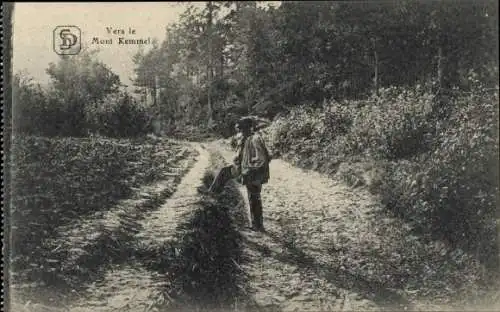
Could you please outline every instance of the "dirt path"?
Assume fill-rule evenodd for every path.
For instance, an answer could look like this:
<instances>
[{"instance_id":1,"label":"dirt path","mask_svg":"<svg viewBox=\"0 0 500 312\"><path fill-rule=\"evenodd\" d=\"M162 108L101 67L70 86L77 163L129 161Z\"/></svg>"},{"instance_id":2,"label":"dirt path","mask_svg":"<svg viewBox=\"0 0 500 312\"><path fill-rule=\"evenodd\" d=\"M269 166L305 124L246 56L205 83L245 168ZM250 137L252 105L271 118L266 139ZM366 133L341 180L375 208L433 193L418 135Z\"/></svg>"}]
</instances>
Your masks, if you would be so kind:
<instances>
[{"instance_id":1,"label":"dirt path","mask_svg":"<svg viewBox=\"0 0 500 312\"><path fill-rule=\"evenodd\" d=\"M207 151L197 144L191 145L197 150L199 154L193 167L184 177L181 182L177 187L177 190L160 209L153 212L141 222L143 230L136 235L136 239L142 244L157 245L161 245L172 238L179 223L179 220L183 220L187 219L192 210L193 205L199 200L199 196L196 186L199 186L205 172L209 165L209 155Z\"/></svg>"},{"instance_id":2,"label":"dirt path","mask_svg":"<svg viewBox=\"0 0 500 312\"><path fill-rule=\"evenodd\" d=\"M264 217L266 233L246 233L245 250L250 260L243 266L250 276L250 286L255 302L262 307L278 307L284 311L370 310L380 308L373 298L357 291L355 283L363 283L346 271L342 271L341 256L336 259L338 263L330 263L333 248L348 245L348 240L355 240L359 243L374 244L381 243L381 238L375 240L365 219L373 203L369 197L354 193L345 187L317 173L300 170L281 160L273 160L271 164L271 179L263 189ZM232 153L220 145L219 147L227 161L231 159ZM241 192L245 196L245 191L241 188Z\"/></svg>"}]
</instances>

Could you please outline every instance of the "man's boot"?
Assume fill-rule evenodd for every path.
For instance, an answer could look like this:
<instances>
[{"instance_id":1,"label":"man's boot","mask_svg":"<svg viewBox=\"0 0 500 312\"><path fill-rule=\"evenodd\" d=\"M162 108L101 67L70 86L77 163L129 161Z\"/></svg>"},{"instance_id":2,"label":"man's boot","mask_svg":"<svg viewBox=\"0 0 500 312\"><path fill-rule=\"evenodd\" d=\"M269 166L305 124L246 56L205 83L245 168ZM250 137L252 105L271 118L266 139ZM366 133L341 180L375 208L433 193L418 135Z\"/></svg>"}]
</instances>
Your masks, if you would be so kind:
<instances>
[{"instance_id":1,"label":"man's boot","mask_svg":"<svg viewBox=\"0 0 500 312\"><path fill-rule=\"evenodd\" d=\"M259 215L259 221L260 229L261 231L265 231L265 228L263 222L263 210L262 203L259 199L259 209L258 207Z\"/></svg>"},{"instance_id":2,"label":"man's boot","mask_svg":"<svg viewBox=\"0 0 500 312\"><path fill-rule=\"evenodd\" d=\"M263 220L263 216L262 203L260 199L259 199L255 201L254 218L253 216L254 223L256 227L259 231L264 231Z\"/></svg>"},{"instance_id":3,"label":"man's boot","mask_svg":"<svg viewBox=\"0 0 500 312\"><path fill-rule=\"evenodd\" d=\"M252 230L257 231L261 230L262 224L262 214L259 203L260 201L253 196L252 195L250 202L251 225Z\"/></svg>"}]
</instances>

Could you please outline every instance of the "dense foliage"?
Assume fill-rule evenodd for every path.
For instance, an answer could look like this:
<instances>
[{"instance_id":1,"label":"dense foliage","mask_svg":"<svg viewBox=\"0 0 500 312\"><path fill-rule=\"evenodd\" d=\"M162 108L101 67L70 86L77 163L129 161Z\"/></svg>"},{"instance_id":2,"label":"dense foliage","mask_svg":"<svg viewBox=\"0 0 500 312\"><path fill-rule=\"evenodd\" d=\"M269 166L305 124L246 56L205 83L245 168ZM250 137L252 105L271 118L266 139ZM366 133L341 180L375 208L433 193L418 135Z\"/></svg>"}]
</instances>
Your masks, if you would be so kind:
<instances>
[{"instance_id":1,"label":"dense foliage","mask_svg":"<svg viewBox=\"0 0 500 312\"><path fill-rule=\"evenodd\" d=\"M495 1L407 1L361 2L283 2L278 7L260 5L256 2L224 2L210 1L204 6L190 6L181 17L178 24L168 27L166 39L149 52L141 52L135 58L137 76L135 83L142 92L160 93L155 105L160 110L162 118L181 124L203 121L225 136L236 116L249 113L257 113L272 117L297 105L317 106L325 99L360 99L389 87L412 87L418 84L432 86L432 93L443 93L453 87L471 91L478 80L488 87L495 87L498 71L496 41L497 5Z\"/></svg>"},{"instance_id":2,"label":"dense foliage","mask_svg":"<svg viewBox=\"0 0 500 312\"><path fill-rule=\"evenodd\" d=\"M380 94L363 101L352 101L348 104L333 103L316 110L297 108L290 114L276 120L266 133L273 150L302 166L338 175L355 185L368 184L373 192L380 195L383 202L393 211L410 222L420 232L448 240L452 245L471 251L483 260L492 259L494 265L498 259L497 229L498 191L498 91L491 92L480 90L460 95L450 99L453 108L448 118L442 118L432 112L433 96L424 91L392 88L381 90Z\"/></svg>"},{"instance_id":3,"label":"dense foliage","mask_svg":"<svg viewBox=\"0 0 500 312\"><path fill-rule=\"evenodd\" d=\"M15 74L13 84L15 106L13 112L13 128L15 132L37 135L54 136L85 136L91 133L104 135L112 137L131 137L145 134L151 131L150 113L125 91L120 90L121 85L119 77L104 64L97 59L96 52L85 52L72 58L62 57L57 64L50 63L47 72L51 79L51 84L44 88L31 79L28 74L21 72Z\"/></svg>"}]
</instances>

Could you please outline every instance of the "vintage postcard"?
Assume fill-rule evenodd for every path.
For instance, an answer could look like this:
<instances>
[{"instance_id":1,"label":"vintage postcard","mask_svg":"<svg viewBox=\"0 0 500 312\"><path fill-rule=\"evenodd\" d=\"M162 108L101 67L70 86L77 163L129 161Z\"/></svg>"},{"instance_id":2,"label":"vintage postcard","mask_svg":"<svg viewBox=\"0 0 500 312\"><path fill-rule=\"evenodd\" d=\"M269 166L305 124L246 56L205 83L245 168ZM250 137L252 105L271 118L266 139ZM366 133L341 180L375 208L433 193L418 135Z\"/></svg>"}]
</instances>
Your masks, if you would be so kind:
<instances>
[{"instance_id":1,"label":"vintage postcard","mask_svg":"<svg viewBox=\"0 0 500 312\"><path fill-rule=\"evenodd\" d=\"M2 4L3 126L4 308L11 312L294 311L500 311L499 186L499 105L498 2L493 0L459 1L313 1L95 2L8 2Z\"/></svg>"}]
</instances>

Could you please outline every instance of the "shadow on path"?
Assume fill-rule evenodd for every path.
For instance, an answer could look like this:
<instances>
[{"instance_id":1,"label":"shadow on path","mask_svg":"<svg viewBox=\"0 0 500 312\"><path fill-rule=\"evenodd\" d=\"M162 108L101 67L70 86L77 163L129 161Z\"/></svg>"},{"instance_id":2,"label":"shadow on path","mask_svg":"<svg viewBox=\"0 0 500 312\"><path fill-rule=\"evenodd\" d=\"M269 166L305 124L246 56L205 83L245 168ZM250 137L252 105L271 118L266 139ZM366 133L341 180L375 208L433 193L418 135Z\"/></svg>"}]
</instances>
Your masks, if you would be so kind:
<instances>
[{"instance_id":1,"label":"shadow on path","mask_svg":"<svg viewBox=\"0 0 500 312\"><path fill-rule=\"evenodd\" d=\"M308 255L301 249L297 247L294 241L295 232L290 229L283 229L283 234L279 235L271 232L264 233L283 247L286 252L279 254L272 251L266 246L247 240L246 243L250 246L266 256L271 256L283 263L291 264L296 266L303 272L312 272L319 277L323 278L333 285L356 293L365 299L371 300L381 307L401 309L405 307L409 308L409 301L381 282L367 279L361 275L350 272L346 269L335 267L319 262L313 257Z\"/></svg>"},{"instance_id":2,"label":"shadow on path","mask_svg":"<svg viewBox=\"0 0 500 312\"><path fill-rule=\"evenodd\" d=\"M135 258L136 249L135 236L141 229L140 221L150 212L156 209L175 192L173 188L166 188L160 192L152 195L148 200L143 201L139 209L135 206L128 207L119 214L119 225L111 231L103 226L98 232L88 234L98 234L97 238L85 248L78 251L76 255L70 256L68 249L52 250L50 258L43 258L45 262L52 261L56 263L49 263L53 269L47 266L37 272L36 278L44 282L46 290L53 296L57 297L56 302L68 304L78 297L80 292L84 290L90 283L102 280L107 270L112 266L129 262ZM33 288L33 295L37 295L39 288ZM49 300L46 304L53 304ZM49 298L43 298L44 302ZM31 293L26 291L27 296Z\"/></svg>"},{"instance_id":3,"label":"shadow on path","mask_svg":"<svg viewBox=\"0 0 500 312\"><path fill-rule=\"evenodd\" d=\"M168 284L164 290L167 305L175 311L194 308L205 310L235 309L244 305L247 300L246 277L239 264L244 261L242 253L242 237L238 230L242 220L242 199L234 184L228 185L222 193L217 195L207 195L206 191L213 179L213 174L207 173L203 180L203 184L199 189L201 200L193 206L193 215L184 223L179 225L172 243L162 246L157 250L140 256L147 268L158 271L168 280Z\"/></svg>"}]
</instances>

